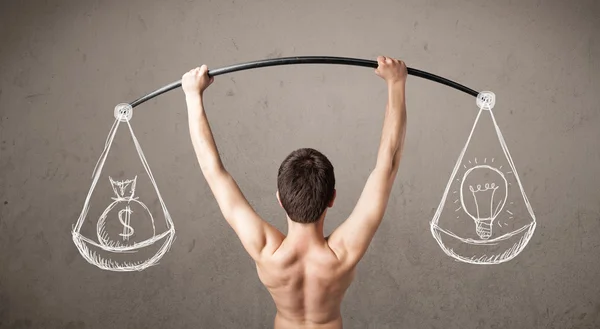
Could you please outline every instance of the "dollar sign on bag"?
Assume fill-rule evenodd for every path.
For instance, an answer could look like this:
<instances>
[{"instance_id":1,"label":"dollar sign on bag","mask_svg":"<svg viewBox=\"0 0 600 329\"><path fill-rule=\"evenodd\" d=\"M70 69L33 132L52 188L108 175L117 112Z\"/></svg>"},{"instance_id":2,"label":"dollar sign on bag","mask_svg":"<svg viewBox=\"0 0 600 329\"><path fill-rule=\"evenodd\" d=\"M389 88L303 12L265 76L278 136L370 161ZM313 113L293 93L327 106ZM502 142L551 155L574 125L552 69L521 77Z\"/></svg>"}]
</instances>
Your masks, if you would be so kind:
<instances>
[{"instance_id":1,"label":"dollar sign on bag","mask_svg":"<svg viewBox=\"0 0 600 329\"><path fill-rule=\"evenodd\" d=\"M128 240L130 236L134 235L134 229L129 225L130 223L131 215L132 211L128 205L126 208L119 211L118 214L119 220L123 226L123 233L118 234L123 237L123 240Z\"/></svg>"}]
</instances>

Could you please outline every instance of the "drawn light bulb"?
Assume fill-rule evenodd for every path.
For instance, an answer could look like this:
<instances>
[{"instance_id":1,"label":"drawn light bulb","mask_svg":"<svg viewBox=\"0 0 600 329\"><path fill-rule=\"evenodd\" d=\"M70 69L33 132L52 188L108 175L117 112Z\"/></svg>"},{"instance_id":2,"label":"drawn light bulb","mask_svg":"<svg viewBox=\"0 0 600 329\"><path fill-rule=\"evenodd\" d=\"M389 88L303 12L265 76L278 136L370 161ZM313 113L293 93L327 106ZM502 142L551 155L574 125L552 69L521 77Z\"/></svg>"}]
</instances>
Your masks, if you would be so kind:
<instances>
[{"instance_id":1,"label":"drawn light bulb","mask_svg":"<svg viewBox=\"0 0 600 329\"><path fill-rule=\"evenodd\" d=\"M499 170L493 167L486 165L478 165L466 171L463 177L460 190L460 198L464 211L474 220L476 227L476 233L481 239L486 240L490 238L492 234L492 229L494 221L503 208L507 199L507 193L508 185L503 173Z\"/></svg>"}]
</instances>

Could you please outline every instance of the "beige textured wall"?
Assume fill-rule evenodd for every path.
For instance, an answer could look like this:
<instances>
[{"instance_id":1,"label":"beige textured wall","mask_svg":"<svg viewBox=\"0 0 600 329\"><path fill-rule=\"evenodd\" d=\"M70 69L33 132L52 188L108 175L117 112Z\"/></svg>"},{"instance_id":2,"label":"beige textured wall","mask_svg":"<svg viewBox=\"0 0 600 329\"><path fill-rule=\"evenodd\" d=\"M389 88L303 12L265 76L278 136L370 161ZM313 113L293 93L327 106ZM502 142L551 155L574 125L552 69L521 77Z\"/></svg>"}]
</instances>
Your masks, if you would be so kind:
<instances>
[{"instance_id":1,"label":"beige textured wall","mask_svg":"<svg viewBox=\"0 0 600 329\"><path fill-rule=\"evenodd\" d=\"M181 77L183 72L204 63L213 68L270 57L320 55L373 59L380 54L403 58L408 65L455 80L477 90L493 90L498 97L495 114L538 220L535 234L524 251L509 263L491 266L476 266L457 262L444 254L431 235L429 224L477 112L473 97L412 76L407 85L408 123L405 151L386 217L362 263L342 309L346 328L596 328L600 326L599 256L600 252L600 4L596 1L273 1L1 1L0 9L0 328L264 328L272 325L275 308L237 238L224 221L198 167L190 144L182 90L175 90L135 109L132 124L175 224L178 238L158 266L136 273L109 273L86 263L73 244L70 232L80 213L91 182L90 177L114 118L112 112L117 103L130 101ZM276 168L288 153L299 147L314 147L328 156L336 168L338 198L327 219L327 234L350 213L375 162L386 98L385 84L370 69L342 66L289 66L239 72L219 77L207 92L207 111L224 163L260 214L284 231L284 215L275 198ZM122 178L132 175L139 164L126 134L116 139L106 173ZM113 194L104 175L96 196L102 206ZM151 189L139 187L140 198L151 198Z\"/></svg>"}]
</instances>

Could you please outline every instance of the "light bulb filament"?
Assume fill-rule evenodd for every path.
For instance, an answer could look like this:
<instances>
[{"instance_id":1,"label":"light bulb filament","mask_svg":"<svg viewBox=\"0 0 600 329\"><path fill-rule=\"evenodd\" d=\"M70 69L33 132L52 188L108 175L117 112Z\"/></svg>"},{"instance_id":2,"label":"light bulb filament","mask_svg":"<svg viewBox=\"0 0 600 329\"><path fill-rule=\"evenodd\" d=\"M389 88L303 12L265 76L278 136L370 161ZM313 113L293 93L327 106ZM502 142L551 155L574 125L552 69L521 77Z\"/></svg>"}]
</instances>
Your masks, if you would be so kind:
<instances>
[{"instance_id":1,"label":"light bulb filament","mask_svg":"<svg viewBox=\"0 0 600 329\"><path fill-rule=\"evenodd\" d=\"M482 186L481 184L476 184L476 189L471 185L469 185L469 190L471 191L476 208L477 218L481 218L480 215L478 199L476 193L480 192L484 192L492 189L490 200L490 218L494 218L497 213L493 210L494 195L496 191L499 187L494 183L487 183ZM503 204L499 203L496 208L496 211Z\"/></svg>"}]
</instances>

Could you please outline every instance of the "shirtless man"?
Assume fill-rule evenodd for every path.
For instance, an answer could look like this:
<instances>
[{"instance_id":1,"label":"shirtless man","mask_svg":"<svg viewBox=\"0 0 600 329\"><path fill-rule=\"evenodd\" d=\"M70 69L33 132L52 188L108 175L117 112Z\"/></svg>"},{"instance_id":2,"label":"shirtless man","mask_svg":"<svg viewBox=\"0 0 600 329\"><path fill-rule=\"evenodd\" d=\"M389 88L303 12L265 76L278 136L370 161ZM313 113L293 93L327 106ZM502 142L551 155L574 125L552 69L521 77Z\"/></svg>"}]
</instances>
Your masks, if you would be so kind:
<instances>
[{"instance_id":1,"label":"shirtless man","mask_svg":"<svg viewBox=\"0 0 600 329\"><path fill-rule=\"evenodd\" d=\"M216 199L224 217L239 237L245 249L255 261L259 278L269 291L277 307L274 328L342 328L341 305L344 294L354 278L355 267L365 253L383 218L399 165L404 142L406 120L405 85L407 70L404 62L379 55L376 74L385 80L388 90L388 100L376 164L352 213L329 237L323 237L323 224L328 208L333 206L336 193L333 167L324 155L313 149L300 149L293 152L284 160L279 169L277 198L287 215L288 231L286 236L260 217L249 204L235 181L222 164L203 106L203 92L214 81L214 77L208 77L206 64L183 74L182 83L186 98L191 138L202 172Z\"/></svg>"}]
</instances>

